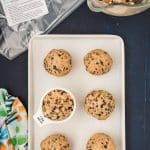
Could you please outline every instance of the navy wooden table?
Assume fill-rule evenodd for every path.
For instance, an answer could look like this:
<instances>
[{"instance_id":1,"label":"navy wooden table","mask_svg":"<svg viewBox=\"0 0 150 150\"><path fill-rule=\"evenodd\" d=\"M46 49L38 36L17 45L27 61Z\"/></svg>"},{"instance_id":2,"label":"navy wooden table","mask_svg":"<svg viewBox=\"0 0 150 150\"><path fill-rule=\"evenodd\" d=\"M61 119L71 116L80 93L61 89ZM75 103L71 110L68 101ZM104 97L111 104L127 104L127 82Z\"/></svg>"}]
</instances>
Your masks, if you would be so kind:
<instances>
[{"instance_id":1,"label":"navy wooden table","mask_svg":"<svg viewBox=\"0 0 150 150\"><path fill-rule=\"evenodd\" d=\"M50 33L57 34L114 34L119 35L123 38L125 43L126 61L126 136L127 150L150 150L150 127L150 109L150 10L138 15L129 17L114 17L105 15L101 13L93 13L87 8L86 4L84 4L78 9L62 23ZM4 58L0 55L0 87L7 88L11 94L21 97L20 98L27 108L28 100L28 53L26 52L13 61L9 61Z\"/></svg>"}]
</instances>

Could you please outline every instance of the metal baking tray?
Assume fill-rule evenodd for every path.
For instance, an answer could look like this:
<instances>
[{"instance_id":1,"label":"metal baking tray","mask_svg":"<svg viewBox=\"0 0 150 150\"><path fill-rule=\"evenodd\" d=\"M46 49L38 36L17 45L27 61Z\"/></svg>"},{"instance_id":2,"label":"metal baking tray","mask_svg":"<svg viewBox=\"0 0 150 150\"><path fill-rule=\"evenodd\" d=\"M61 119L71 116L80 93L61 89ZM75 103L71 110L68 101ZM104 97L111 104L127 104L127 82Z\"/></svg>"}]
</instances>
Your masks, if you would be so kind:
<instances>
[{"instance_id":1,"label":"metal baking tray","mask_svg":"<svg viewBox=\"0 0 150 150\"><path fill-rule=\"evenodd\" d=\"M118 150L125 150L125 69L125 60L124 43L122 39L118 36L112 35L40 35L32 38L29 45L29 76L29 104L28 108L29 114L29 150L40 150L40 144L43 139L52 134L56 133L60 133L65 135L69 140L71 144L73 150L82 150L86 149L86 144L89 138L95 133L99 132L103 132L111 136L114 140L116 144ZM33 116L38 109L39 103L41 98L45 92L52 88L57 87L64 88L72 92L76 98L77 108L74 116L68 121L63 123L57 124L53 124L42 127L40 127L33 121ZM113 94L113 95L116 100L116 107L114 111L108 119L104 121L97 120L90 116L85 112L83 107L84 103L84 99L87 94L94 89L101 89L106 90ZM59 48L67 50L72 56L73 60L73 67L71 72L67 75L63 77L54 77L48 74L45 70L43 66L43 60L49 51L55 48ZM98 48L104 49L111 55L113 59L113 64L112 68L110 72L104 75L100 76L94 76L85 71L83 60L84 55L90 51Z\"/></svg>"}]
</instances>

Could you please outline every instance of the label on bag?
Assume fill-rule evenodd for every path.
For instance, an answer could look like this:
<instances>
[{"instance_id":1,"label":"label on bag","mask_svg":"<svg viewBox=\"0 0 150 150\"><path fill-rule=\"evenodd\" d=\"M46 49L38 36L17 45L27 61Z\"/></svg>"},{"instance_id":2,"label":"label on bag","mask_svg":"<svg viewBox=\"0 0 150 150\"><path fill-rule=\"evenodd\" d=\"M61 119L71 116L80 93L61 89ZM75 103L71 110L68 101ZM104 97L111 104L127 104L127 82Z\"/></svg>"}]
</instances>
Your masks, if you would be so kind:
<instances>
[{"instance_id":1,"label":"label on bag","mask_svg":"<svg viewBox=\"0 0 150 150\"><path fill-rule=\"evenodd\" d=\"M32 20L45 15L48 14L48 9L45 0L1 0L2 5L8 22L8 25L11 26L28 21Z\"/></svg>"}]
</instances>

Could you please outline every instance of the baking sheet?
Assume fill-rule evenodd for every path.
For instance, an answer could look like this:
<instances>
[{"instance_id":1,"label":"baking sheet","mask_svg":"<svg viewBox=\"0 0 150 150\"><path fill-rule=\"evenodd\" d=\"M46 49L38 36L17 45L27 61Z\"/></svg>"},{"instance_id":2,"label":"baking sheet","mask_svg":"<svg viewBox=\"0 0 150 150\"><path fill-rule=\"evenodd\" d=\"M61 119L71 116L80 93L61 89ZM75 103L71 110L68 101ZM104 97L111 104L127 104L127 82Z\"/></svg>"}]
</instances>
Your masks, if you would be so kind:
<instances>
[{"instance_id":1,"label":"baking sheet","mask_svg":"<svg viewBox=\"0 0 150 150\"><path fill-rule=\"evenodd\" d=\"M28 107L29 115L29 150L40 150L40 142L45 138L51 134L58 133L64 134L69 140L71 144L73 150L85 150L88 139L95 133L99 132L103 132L111 136L114 140L116 144L118 150L125 150L125 87L124 68L125 64L124 59L124 45L123 41L119 36L109 35L44 35L42 36L36 36L31 39L29 46L29 109ZM74 116L68 121L63 123L57 124L48 125L41 128L34 122L33 118L33 114L37 111L41 97L44 95L47 90L56 87L61 87L66 89L72 92L76 98L77 104L77 108ZM106 90L113 94L113 95L116 100L116 107L114 111L108 119L104 121L97 120L90 116L84 111L83 107L84 103L84 99L87 94L94 89L101 89ZM63 77L58 78L50 75L44 70L43 65L43 60L49 51L54 48L59 48L67 50L71 54L73 58L73 67L71 72L67 75ZM85 71L83 62L83 58L89 51L98 48L104 49L111 55L113 59L113 66L110 72L102 76L94 76Z\"/></svg>"}]
</instances>

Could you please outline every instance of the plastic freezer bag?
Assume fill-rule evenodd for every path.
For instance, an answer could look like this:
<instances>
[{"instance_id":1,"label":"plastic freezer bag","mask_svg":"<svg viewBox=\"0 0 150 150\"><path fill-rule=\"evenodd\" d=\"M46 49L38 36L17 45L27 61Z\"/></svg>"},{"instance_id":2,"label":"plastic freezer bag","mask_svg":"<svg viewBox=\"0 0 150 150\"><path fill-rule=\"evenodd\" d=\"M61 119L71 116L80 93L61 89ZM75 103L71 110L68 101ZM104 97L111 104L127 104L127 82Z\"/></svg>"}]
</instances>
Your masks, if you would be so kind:
<instances>
[{"instance_id":1,"label":"plastic freezer bag","mask_svg":"<svg viewBox=\"0 0 150 150\"><path fill-rule=\"evenodd\" d=\"M36 34L42 34L50 31L59 23L64 19L71 13L72 13L74 9L75 9L85 1L86 0L46 0L46 4L48 8L49 12L48 14L37 19L33 19L33 20L9 27L2 7L2 5L0 2L0 53L6 57L11 60L26 50L27 50L28 44L29 41L32 36Z\"/></svg>"}]
</instances>

